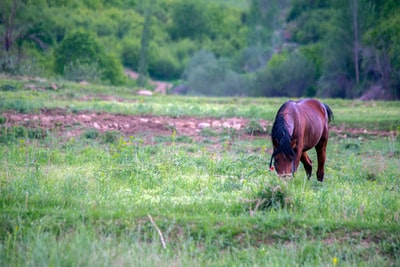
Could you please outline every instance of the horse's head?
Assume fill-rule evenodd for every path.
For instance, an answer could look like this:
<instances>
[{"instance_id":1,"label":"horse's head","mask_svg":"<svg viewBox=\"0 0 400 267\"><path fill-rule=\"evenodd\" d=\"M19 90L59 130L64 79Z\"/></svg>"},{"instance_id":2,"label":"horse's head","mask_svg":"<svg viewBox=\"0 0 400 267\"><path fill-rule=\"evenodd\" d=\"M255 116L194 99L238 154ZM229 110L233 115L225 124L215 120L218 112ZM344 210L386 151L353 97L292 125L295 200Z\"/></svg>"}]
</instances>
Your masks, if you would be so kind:
<instances>
[{"instance_id":1,"label":"horse's head","mask_svg":"<svg viewBox=\"0 0 400 267\"><path fill-rule=\"evenodd\" d=\"M295 169L295 152L294 150L296 141L278 142L277 140L273 140L273 144L274 148L272 156L270 162L270 170L272 166L272 161L277 174L282 177L285 176L293 176Z\"/></svg>"},{"instance_id":2,"label":"horse's head","mask_svg":"<svg viewBox=\"0 0 400 267\"><path fill-rule=\"evenodd\" d=\"M297 140L292 137L294 126L294 119L291 114L292 109L289 108L293 103L290 101L288 101L279 109L272 128L271 135L273 146L273 152L270 163L270 168L271 168L273 160L275 169L279 176L293 175L295 168L295 151Z\"/></svg>"}]
</instances>

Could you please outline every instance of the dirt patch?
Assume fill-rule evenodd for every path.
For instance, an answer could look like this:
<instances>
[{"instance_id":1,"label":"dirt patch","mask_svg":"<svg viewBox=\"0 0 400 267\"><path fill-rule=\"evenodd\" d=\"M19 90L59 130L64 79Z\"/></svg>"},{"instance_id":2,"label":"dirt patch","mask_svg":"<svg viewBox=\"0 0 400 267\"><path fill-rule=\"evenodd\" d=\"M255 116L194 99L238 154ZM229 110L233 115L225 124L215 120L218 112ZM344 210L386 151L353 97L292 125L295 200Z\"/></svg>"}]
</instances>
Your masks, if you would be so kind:
<instances>
[{"instance_id":1,"label":"dirt patch","mask_svg":"<svg viewBox=\"0 0 400 267\"><path fill-rule=\"evenodd\" d=\"M271 130L272 121L262 120L257 121L257 126L261 127L264 133L256 132L258 133L251 132L254 123L248 119L235 117L218 119L209 117L203 118L183 116L181 117L176 117L145 115L129 115L105 113L85 112L81 112L73 113L64 109L42 109L39 114L22 114L14 112L3 113L2 116L6 118L5 122L5 126L21 125L30 128L39 128L58 133L59 135L67 137L75 137L81 135L84 130L91 129L95 129L99 132L116 131L125 136L141 136L146 140L150 140L156 136L165 136L172 135L175 131L176 136L186 136L191 138L196 141L215 135L234 132L241 138L252 138L256 136L261 137L269 138L267 132ZM344 127L332 126L331 131L336 133L340 136L350 134L367 134L385 136L391 135L389 132L377 131L368 131L365 129L348 129Z\"/></svg>"},{"instance_id":2,"label":"dirt patch","mask_svg":"<svg viewBox=\"0 0 400 267\"><path fill-rule=\"evenodd\" d=\"M162 94L166 94L168 90L172 88L172 83L165 82L161 81L157 81L149 80L149 84L153 87L154 87L154 92ZM125 69L125 74L132 79L137 80L139 76L139 74L138 73L128 69Z\"/></svg>"},{"instance_id":3,"label":"dirt patch","mask_svg":"<svg viewBox=\"0 0 400 267\"><path fill-rule=\"evenodd\" d=\"M241 118L230 118L218 119L212 118L180 117L157 116L147 115L130 115L103 113L85 112L72 113L63 109L44 109L38 114L22 114L14 112L3 113L2 116L6 118L5 125L9 127L15 125L21 125L30 128L40 128L58 133L67 137L73 137L81 135L84 130L91 129L95 129L100 132L113 131L117 131L125 136L140 136L146 139L150 139L156 136L162 136L171 135L175 132L176 136L187 136L197 140L204 137L204 131L208 131L212 134L216 134L232 130L239 132L245 136L254 136L250 133L247 133L246 130L249 120ZM266 129L268 121L260 121L260 125Z\"/></svg>"}]
</instances>

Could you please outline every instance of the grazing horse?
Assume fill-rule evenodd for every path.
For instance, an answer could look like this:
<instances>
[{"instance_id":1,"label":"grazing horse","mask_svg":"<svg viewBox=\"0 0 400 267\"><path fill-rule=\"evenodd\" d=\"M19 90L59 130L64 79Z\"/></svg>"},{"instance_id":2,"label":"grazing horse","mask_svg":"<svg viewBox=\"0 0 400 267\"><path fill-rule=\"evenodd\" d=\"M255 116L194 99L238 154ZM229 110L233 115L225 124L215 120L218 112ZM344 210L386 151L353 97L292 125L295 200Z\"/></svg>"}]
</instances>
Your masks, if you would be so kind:
<instances>
[{"instance_id":1,"label":"grazing horse","mask_svg":"<svg viewBox=\"0 0 400 267\"><path fill-rule=\"evenodd\" d=\"M312 162L306 152L311 148L315 147L317 154L318 164L317 177L318 181L322 182L324 178L324 166L326 158L326 150L329 132L328 124L333 118L333 113L329 106L315 99L304 99L297 101L288 101L283 104L278 111L273 125L271 134L273 146L273 152L270 163L270 170L274 159L274 166L279 176L293 175L297 169L300 161L303 163L308 178L310 178L312 173Z\"/></svg>"}]
</instances>

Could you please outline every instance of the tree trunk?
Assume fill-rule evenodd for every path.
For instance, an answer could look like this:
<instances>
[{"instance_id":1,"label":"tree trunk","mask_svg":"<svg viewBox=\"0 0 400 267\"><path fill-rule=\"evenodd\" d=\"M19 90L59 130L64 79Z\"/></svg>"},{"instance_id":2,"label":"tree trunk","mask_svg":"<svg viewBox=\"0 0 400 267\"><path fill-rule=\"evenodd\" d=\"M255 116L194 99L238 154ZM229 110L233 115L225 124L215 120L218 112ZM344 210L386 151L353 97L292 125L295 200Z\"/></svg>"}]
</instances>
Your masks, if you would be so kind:
<instances>
[{"instance_id":1,"label":"tree trunk","mask_svg":"<svg viewBox=\"0 0 400 267\"><path fill-rule=\"evenodd\" d=\"M144 86L146 83L147 78L148 58L148 50L150 35L150 26L151 22L152 10L153 1L149 1L145 11L145 15L144 22L141 39L141 46L138 65L138 70L139 76L137 82L138 86Z\"/></svg>"},{"instance_id":2,"label":"tree trunk","mask_svg":"<svg viewBox=\"0 0 400 267\"><path fill-rule=\"evenodd\" d=\"M351 4L352 8L353 28L354 37L353 44L354 45L353 49L355 73L356 83L358 85L360 81L359 68L359 41L358 22L358 5L357 0L352 0Z\"/></svg>"},{"instance_id":3,"label":"tree trunk","mask_svg":"<svg viewBox=\"0 0 400 267\"><path fill-rule=\"evenodd\" d=\"M9 51L11 48L15 40L13 34L14 23L14 19L16 14L17 6L17 0L13 0L13 1L9 15L8 19L6 16L6 14L4 19L5 23L4 41L4 47L3 47L5 51Z\"/></svg>"}]
</instances>

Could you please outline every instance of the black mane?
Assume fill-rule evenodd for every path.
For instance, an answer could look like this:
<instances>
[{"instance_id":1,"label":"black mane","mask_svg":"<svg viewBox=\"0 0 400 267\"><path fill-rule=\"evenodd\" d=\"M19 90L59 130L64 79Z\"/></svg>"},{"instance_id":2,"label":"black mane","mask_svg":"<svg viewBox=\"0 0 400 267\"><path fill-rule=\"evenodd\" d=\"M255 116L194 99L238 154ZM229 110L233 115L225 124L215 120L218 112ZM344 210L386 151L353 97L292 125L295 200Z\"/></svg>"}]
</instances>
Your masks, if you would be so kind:
<instances>
[{"instance_id":1,"label":"black mane","mask_svg":"<svg viewBox=\"0 0 400 267\"><path fill-rule=\"evenodd\" d=\"M283 152L285 156L286 156L291 159L295 158L295 153L291 145L291 136L287 128L283 112L290 101L288 101L282 105L277 114L272 128L271 134L272 140L276 140L277 142L276 147L274 147L274 152L272 156L273 157L277 154L281 152Z\"/></svg>"}]
</instances>

